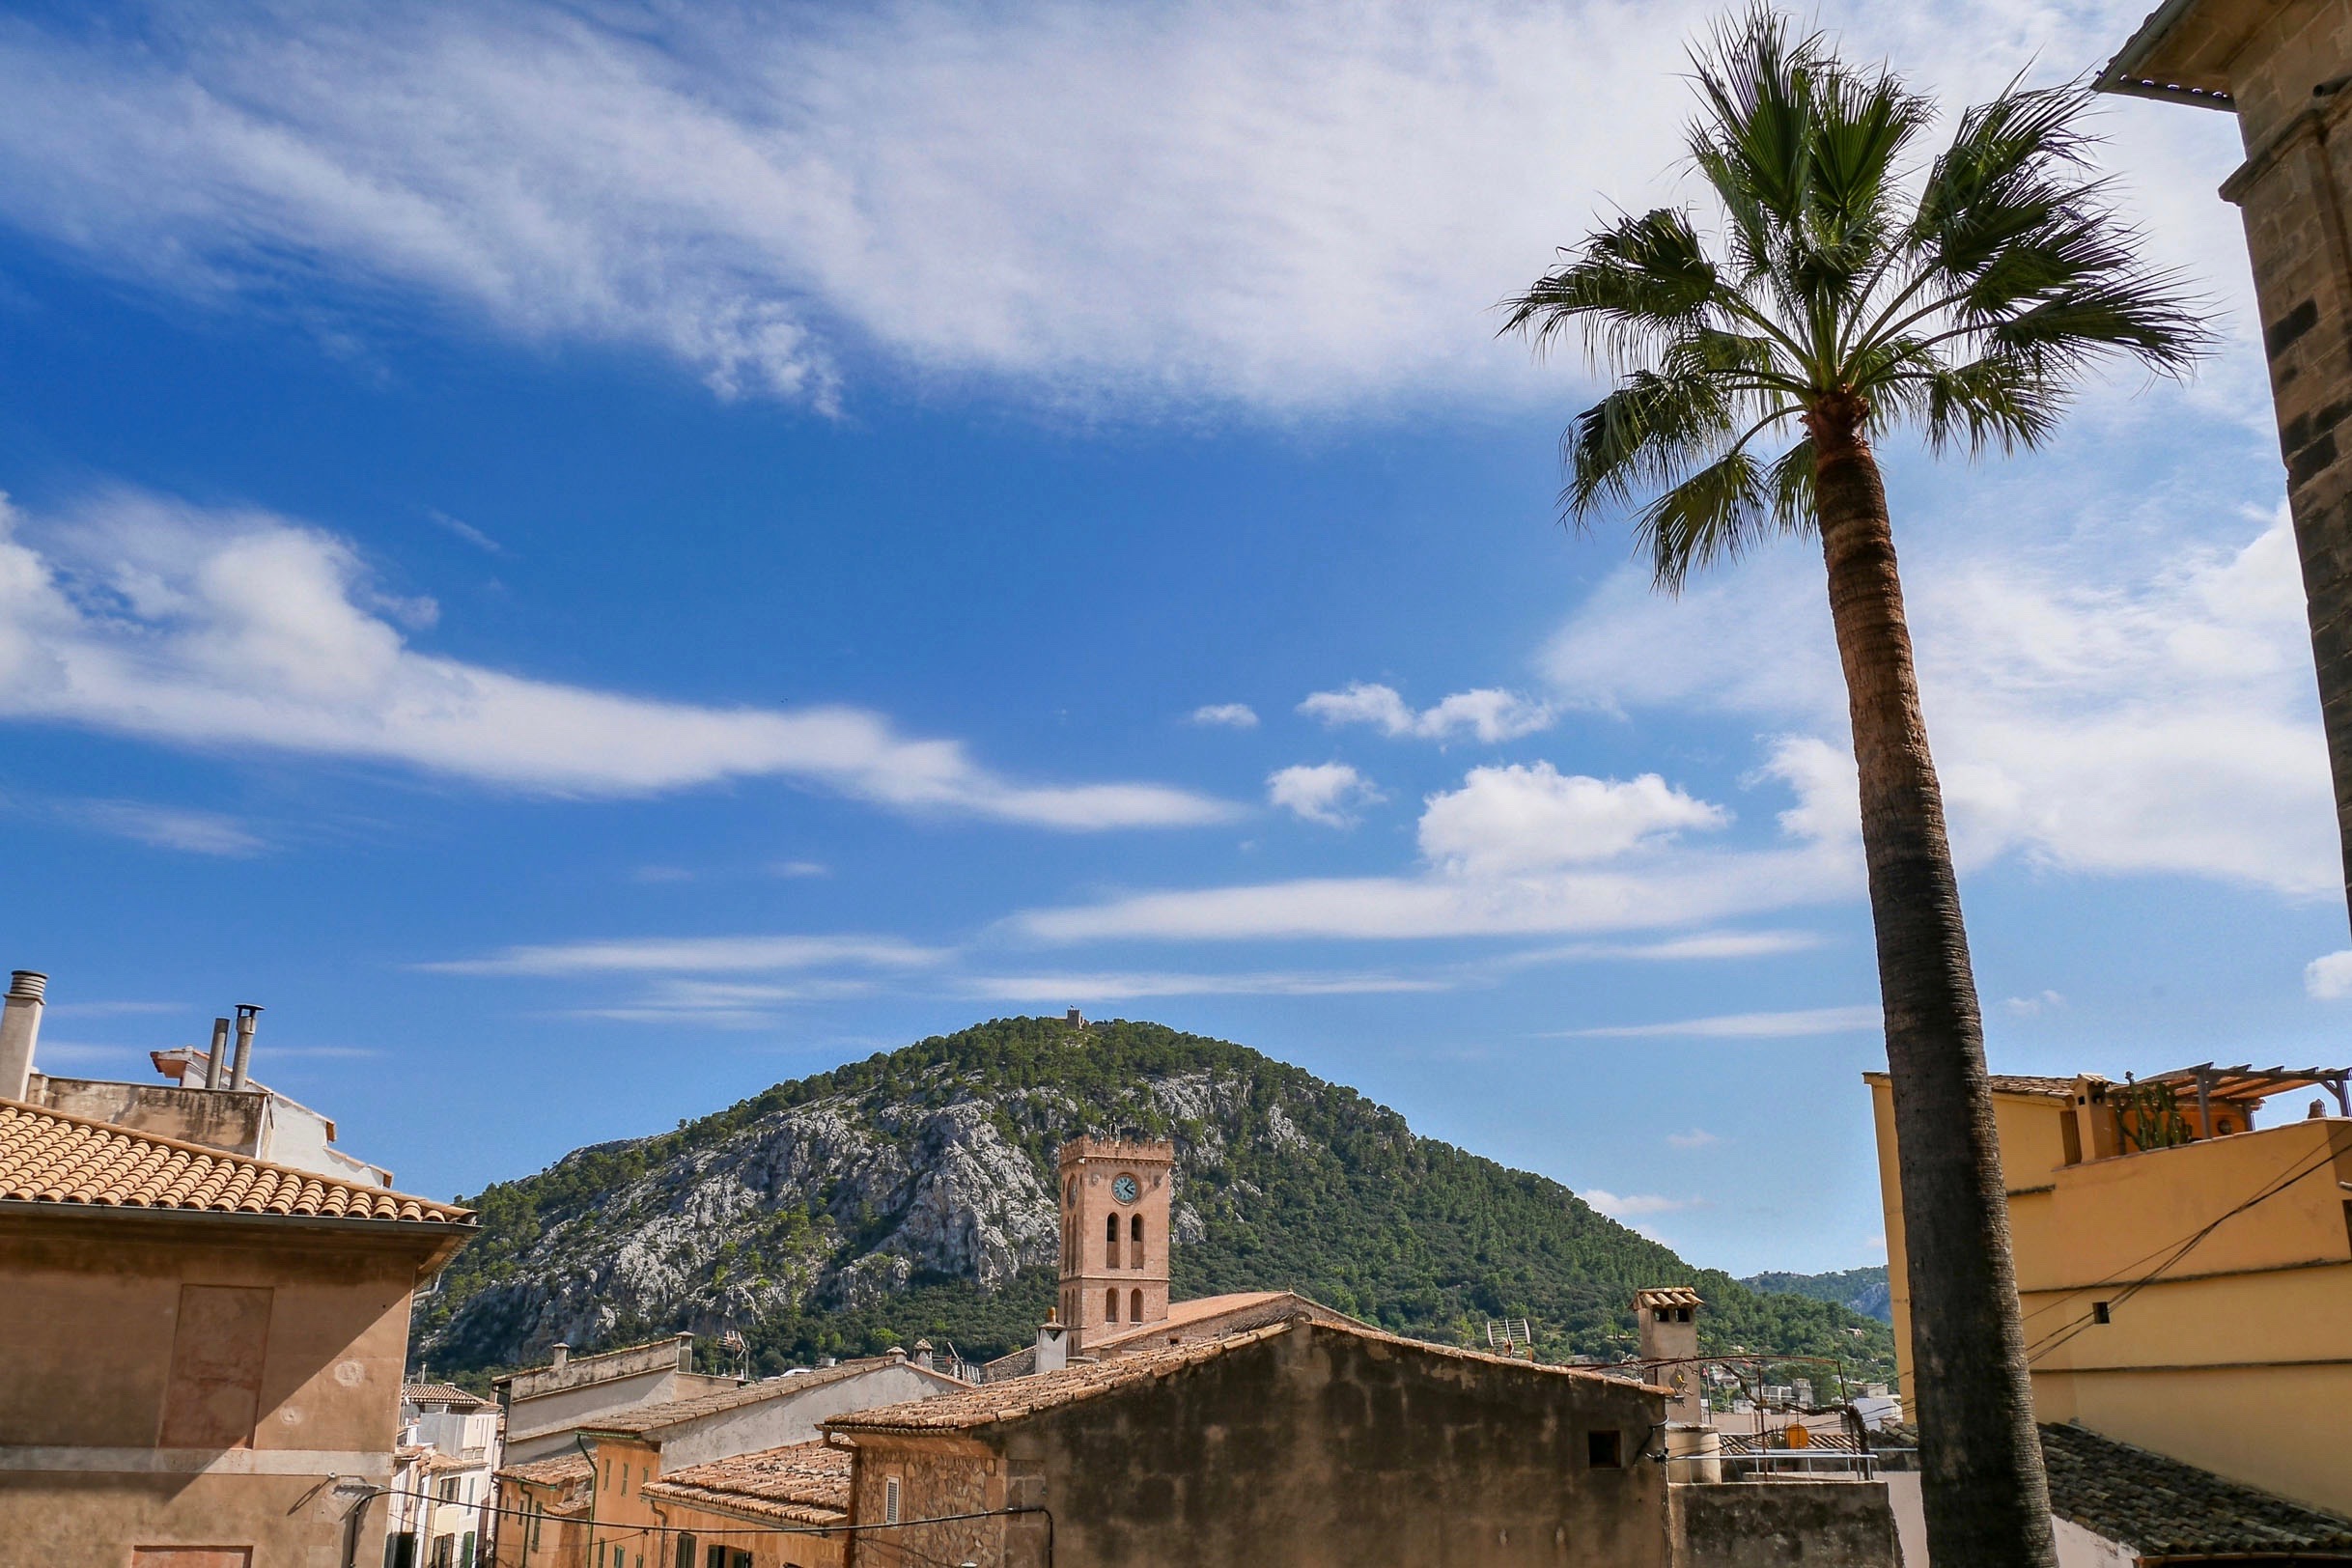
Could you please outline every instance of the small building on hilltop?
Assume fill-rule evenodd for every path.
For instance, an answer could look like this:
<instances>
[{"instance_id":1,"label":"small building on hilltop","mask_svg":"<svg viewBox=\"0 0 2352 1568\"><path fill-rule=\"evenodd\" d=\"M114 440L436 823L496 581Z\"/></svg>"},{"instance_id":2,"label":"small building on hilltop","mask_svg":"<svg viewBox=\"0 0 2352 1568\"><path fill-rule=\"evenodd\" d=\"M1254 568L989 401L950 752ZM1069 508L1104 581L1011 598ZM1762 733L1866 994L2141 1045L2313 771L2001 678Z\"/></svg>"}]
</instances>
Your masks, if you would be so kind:
<instances>
[{"instance_id":1,"label":"small building on hilltop","mask_svg":"<svg viewBox=\"0 0 2352 1568\"><path fill-rule=\"evenodd\" d=\"M1993 1077L1992 1085L2037 1419L2081 1428L2312 1507L2352 1515L2352 1130L2346 1070L2218 1068L2208 1064L2118 1083L2097 1077ZM1887 1075L1867 1073L1876 1117L1898 1366L1910 1396L1909 1302L1895 1125ZM2273 1121L2266 1106L2284 1095L2306 1111Z\"/></svg>"}]
</instances>

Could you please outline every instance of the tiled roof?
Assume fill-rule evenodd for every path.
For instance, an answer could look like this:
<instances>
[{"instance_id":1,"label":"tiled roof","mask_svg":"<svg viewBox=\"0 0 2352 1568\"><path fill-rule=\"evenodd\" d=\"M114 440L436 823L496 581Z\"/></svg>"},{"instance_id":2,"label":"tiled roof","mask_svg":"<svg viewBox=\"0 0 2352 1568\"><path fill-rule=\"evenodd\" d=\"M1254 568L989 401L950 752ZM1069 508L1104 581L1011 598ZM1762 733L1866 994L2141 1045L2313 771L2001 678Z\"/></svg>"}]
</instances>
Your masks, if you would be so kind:
<instances>
[{"instance_id":1,"label":"tiled roof","mask_svg":"<svg viewBox=\"0 0 2352 1568\"><path fill-rule=\"evenodd\" d=\"M1699 1307L1705 1303L1693 1287L1673 1286L1639 1290L1636 1291L1635 1302L1638 1308L1668 1307Z\"/></svg>"},{"instance_id":2,"label":"tiled roof","mask_svg":"<svg viewBox=\"0 0 2352 1568\"><path fill-rule=\"evenodd\" d=\"M2126 1543L2146 1557L2200 1555L2287 1555L2294 1553L2352 1553L2352 1521L2316 1510L2074 1425L2045 1425L2040 1428L2054 1513L2112 1540Z\"/></svg>"},{"instance_id":3,"label":"tiled roof","mask_svg":"<svg viewBox=\"0 0 2352 1568\"><path fill-rule=\"evenodd\" d=\"M13 1101L0 1100L0 1198L74 1206L427 1222L472 1226L472 1211L356 1184Z\"/></svg>"},{"instance_id":4,"label":"tiled roof","mask_svg":"<svg viewBox=\"0 0 2352 1568\"><path fill-rule=\"evenodd\" d=\"M794 1396L804 1391L897 1365L957 1390L969 1386L961 1381L891 1356L846 1360L834 1367L790 1374L682 1400L648 1405L573 1422L570 1426L585 1432L643 1436L719 1413L776 1398Z\"/></svg>"},{"instance_id":5,"label":"tiled roof","mask_svg":"<svg viewBox=\"0 0 2352 1568\"><path fill-rule=\"evenodd\" d=\"M1302 1314L1243 1332L1132 1353L1112 1359L985 1385L940 1398L837 1415L822 1423L826 1431L910 1433L966 1430L1010 1421L1177 1373L1302 1328L1380 1342L1434 1357L1506 1366L1527 1374L1606 1381L1626 1388L1641 1387L1582 1369L1541 1364L1389 1334L1348 1320L1327 1322Z\"/></svg>"},{"instance_id":6,"label":"tiled roof","mask_svg":"<svg viewBox=\"0 0 2352 1568\"><path fill-rule=\"evenodd\" d=\"M1106 1335L1090 1335L1082 1342L1081 1353L1090 1354L1159 1333L1185 1330L1210 1318L1243 1312L1289 1298L1300 1302L1302 1311L1316 1304L1286 1290L1223 1294L1169 1303L1168 1316Z\"/></svg>"},{"instance_id":7,"label":"tiled roof","mask_svg":"<svg viewBox=\"0 0 2352 1568\"><path fill-rule=\"evenodd\" d=\"M850 1506L852 1451L816 1441L755 1452L683 1469L647 1483L641 1489L645 1497L797 1524L823 1525L845 1521Z\"/></svg>"},{"instance_id":8,"label":"tiled roof","mask_svg":"<svg viewBox=\"0 0 2352 1568\"><path fill-rule=\"evenodd\" d=\"M2075 1092L2075 1080L2067 1078L2026 1075L1989 1074L1989 1081L1992 1092L2041 1098L2058 1098L2071 1101ZM1890 1075L1883 1071L1867 1071L1862 1076L1867 1082L1881 1083L1890 1081Z\"/></svg>"},{"instance_id":9,"label":"tiled roof","mask_svg":"<svg viewBox=\"0 0 2352 1568\"><path fill-rule=\"evenodd\" d=\"M402 1401L411 1404L445 1403L463 1408L480 1408L489 1402L453 1385L441 1383L403 1385Z\"/></svg>"},{"instance_id":10,"label":"tiled roof","mask_svg":"<svg viewBox=\"0 0 2352 1568\"><path fill-rule=\"evenodd\" d=\"M495 1472L497 1479L519 1481L547 1486L588 1482L592 1477L592 1464L586 1456L575 1452L504 1467Z\"/></svg>"}]
</instances>

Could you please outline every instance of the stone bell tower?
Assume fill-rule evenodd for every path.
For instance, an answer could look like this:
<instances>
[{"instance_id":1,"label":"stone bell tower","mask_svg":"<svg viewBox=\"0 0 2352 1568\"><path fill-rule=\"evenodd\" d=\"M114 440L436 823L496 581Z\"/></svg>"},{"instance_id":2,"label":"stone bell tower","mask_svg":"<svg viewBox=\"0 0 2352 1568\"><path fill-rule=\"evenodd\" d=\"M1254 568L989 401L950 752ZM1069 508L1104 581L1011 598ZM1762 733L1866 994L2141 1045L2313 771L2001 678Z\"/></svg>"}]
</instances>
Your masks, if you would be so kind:
<instances>
[{"instance_id":1,"label":"stone bell tower","mask_svg":"<svg viewBox=\"0 0 2352 1568\"><path fill-rule=\"evenodd\" d=\"M1171 1180L1175 1149L1172 1143L1112 1140L1081 1136L1063 1144L1059 1157L1061 1233L1059 1318L1073 1330L1078 1348L1167 1318L1169 1299Z\"/></svg>"}]
</instances>

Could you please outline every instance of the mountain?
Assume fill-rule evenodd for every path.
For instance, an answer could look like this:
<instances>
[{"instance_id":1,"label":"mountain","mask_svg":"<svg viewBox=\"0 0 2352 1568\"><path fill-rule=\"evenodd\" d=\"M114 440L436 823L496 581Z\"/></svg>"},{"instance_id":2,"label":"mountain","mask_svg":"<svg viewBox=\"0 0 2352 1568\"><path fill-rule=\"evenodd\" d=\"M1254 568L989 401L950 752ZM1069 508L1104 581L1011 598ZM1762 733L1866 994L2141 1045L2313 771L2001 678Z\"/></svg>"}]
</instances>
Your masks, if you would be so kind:
<instances>
[{"instance_id":1,"label":"mountain","mask_svg":"<svg viewBox=\"0 0 2352 1568\"><path fill-rule=\"evenodd\" d=\"M1602 1217L1562 1186L1414 1134L1399 1114L1253 1050L1150 1023L1004 1019L775 1087L672 1132L576 1150L546 1170L464 1199L480 1211L482 1231L416 1309L413 1355L449 1375L542 1361L559 1339L583 1352L678 1330L742 1330L763 1369L929 1336L978 1359L1028 1342L1054 1296L1057 1245L1053 1156L1064 1138L1084 1132L1172 1137L1177 1147L1173 1277L1176 1297L1287 1286L1401 1333L1469 1343L1492 1317L1530 1318L1547 1358L1630 1353L1634 1288L1688 1281L1707 1297L1706 1343L1790 1355L1835 1355L1881 1377L1892 1352L1888 1329L1832 1302L1749 1289Z\"/></svg>"},{"instance_id":2,"label":"mountain","mask_svg":"<svg viewBox=\"0 0 2352 1568\"><path fill-rule=\"evenodd\" d=\"M1840 1304L1857 1313L1891 1324L1890 1290L1887 1266L1881 1265L1817 1274L1769 1272L1743 1277L1739 1283L1758 1292L1784 1293Z\"/></svg>"}]
</instances>

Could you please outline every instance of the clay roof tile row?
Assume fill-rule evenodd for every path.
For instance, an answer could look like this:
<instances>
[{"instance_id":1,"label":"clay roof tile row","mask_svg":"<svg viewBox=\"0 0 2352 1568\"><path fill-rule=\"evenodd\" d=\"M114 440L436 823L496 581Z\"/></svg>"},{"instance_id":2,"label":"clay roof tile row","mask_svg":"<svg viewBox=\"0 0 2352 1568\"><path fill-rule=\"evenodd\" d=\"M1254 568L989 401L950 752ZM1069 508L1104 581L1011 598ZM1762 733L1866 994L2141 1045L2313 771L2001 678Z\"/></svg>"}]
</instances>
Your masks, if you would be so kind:
<instances>
[{"instance_id":1,"label":"clay roof tile row","mask_svg":"<svg viewBox=\"0 0 2352 1568\"><path fill-rule=\"evenodd\" d=\"M336 1181L281 1165L24 1104L0 1099L0 1199L106 1208L130 1208L472 1225L472 1211L391 1191Z\"/></svg>"}]
</instances>

